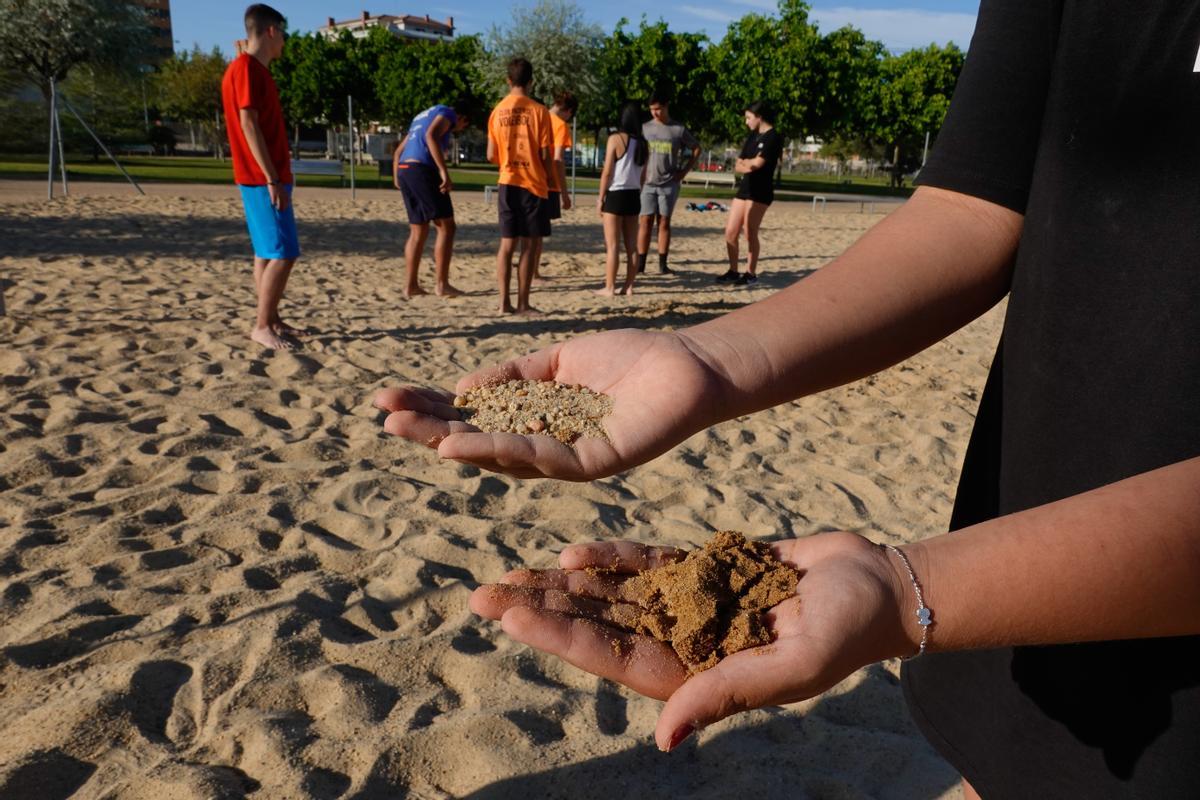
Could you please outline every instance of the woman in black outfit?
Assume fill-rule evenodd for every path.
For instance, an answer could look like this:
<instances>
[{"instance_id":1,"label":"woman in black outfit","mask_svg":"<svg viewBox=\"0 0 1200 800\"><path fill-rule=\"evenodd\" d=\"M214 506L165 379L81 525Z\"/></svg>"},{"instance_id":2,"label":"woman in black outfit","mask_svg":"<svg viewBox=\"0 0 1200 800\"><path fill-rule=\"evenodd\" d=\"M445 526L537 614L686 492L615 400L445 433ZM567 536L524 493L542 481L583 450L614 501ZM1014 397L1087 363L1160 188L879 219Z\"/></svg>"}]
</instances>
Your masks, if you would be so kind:
<instances>
[{"instance_id":1,"label":"woman in black outfit","mask_svg":"<svg viewBox=\"0 0 1200 800\"><path fill-rule=\"evenodd\" d=\"M718 283L732 282L738 285L752 284L757 280L756 268L760 249L758 235L759 227L767 209L774 199L773 176L782 152L783 140L773 126L775 118L774 110L764 101L760 100L748 105L744 111L746 124L750 131L735 165L735 172L744 176L734 199L725 232L725 237L730 270L717 278ZM748 245L747 273L738 275L739 237L744 229Z\"/></svg>"}]
</instances>

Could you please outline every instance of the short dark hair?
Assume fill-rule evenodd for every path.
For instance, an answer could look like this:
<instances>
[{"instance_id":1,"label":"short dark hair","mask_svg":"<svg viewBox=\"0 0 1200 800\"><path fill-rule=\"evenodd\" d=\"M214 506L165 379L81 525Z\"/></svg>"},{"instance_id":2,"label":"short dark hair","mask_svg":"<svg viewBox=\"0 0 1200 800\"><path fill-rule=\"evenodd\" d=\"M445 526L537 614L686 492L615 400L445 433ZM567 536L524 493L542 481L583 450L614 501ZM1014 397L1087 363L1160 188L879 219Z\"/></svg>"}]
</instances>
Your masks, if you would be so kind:
<instances>
[{"instance_id":1,"label":"short dark hair","mask_svg":"<svg viewBox=\"0 0 1200 800\"><path fill-rule=\"evenodd\" d=\"M775 125L776 114L773 106L767 100L761 99L753 102L747 105L743 110L754 114L769 123Z\"/></svg>"},{"instance_id":2,"label":"short dark hair","mask_svg":"<svg viewBox=\"0 0 1200 800\"><path fill-rule=\"evenodd\" d=\"M579 103L578 98L572 93L568 91L563 91L555 95L553 104L562 110L573 114L577 111Z\"/></svg>"},{"instance_id":3,"label":"short dark hair","mask_svg":"<svg viewBox=\"0 0 1200 800\"><path fill-rule=\"evenodd\" d=\"M268 28L274 26L282 33L285 27L285 19L280 12L268 5L260 3L256 3L247 7L244 16L245 29L248 35L261 34Z\"/></svg>"},{"instance_id":4,"label":"short dark hair","mask_svg":"<svg viewBox=\"0 0 1200 800\"><path fill-rule=\"evenodd\" d=\"M508 78L514 86L524 88L529 86L533 78L533 66L528 60L522 57L515 57L508 62L507 69L507 74Z\"/></svg>"},{"instance_id":5,"label":"short dark hair","mask_svg":"<svg viewBox=\"0 0 1200 800\"><path fill-rule=\"evenodd\" d=\"M647 105L654 105L669 106L670 102L670 98L667 92L662 89L655 89L650 95Z\"/></svg>"}]
</instances>

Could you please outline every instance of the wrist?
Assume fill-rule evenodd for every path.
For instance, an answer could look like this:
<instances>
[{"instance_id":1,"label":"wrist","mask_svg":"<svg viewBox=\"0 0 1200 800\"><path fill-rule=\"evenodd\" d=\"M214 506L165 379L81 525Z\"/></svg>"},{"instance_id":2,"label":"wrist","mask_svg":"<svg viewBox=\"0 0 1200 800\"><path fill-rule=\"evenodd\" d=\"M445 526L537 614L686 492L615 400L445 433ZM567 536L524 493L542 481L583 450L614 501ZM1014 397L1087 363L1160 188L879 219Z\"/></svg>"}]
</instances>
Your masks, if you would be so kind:
<instances>
[{"instance_id":1,"label":"wrist","mask_svg":"<svg viewBox=\"0 0 1200 800\"><path fill-rule=\"evenodd\" d=\"M743 393L738 389L737 381L727 366L730 356L737 357L736 351L718 335L701 327L671 332L704 368L708 376L708 385L695 398L702 418L702 428L727 420L741 414L739 396Z\"/></svg>"},{"instance_id":2,"label":"wrist","mask_svg":"<svg viewBox=\"0 0 1200 800\"><path fill-rule=\"evenodd\" d=\"M919 622L918 611L922 605L929 609L926 549L919 543L902 546L903 559L889 548L881 545L879 549L888 566L889 581L895 602L896 615L894 624L890 626L895 633L889 640L889 650L894 657L911 658L923 652L931 652L934 648L932 632ZM904 560L912 572L911 576ZM923 639L926 643L922 652ZM920 597L917 590L920 586Z\"/></svg>"}]
</instances>

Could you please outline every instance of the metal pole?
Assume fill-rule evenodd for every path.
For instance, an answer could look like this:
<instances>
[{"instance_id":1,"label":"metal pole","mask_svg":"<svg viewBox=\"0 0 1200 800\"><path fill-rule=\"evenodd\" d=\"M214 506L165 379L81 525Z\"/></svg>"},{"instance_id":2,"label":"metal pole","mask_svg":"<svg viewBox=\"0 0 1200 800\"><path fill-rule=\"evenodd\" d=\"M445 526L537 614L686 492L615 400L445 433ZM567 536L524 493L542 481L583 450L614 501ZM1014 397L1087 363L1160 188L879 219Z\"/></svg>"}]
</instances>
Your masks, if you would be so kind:
<instances>
[{"instance_id":1,"label":"metal pole","mask_svg":"<svg viewBox=\"0 0 1200 800\"><path fill-rule=\"evenodd\" d=\"M926 131L924 147L922 159L922 168L925 165L929 147L930 136L930 132Z\"/></svg>"},{"instance_id":2,"label":"metal pole","mask_svg":"<svg viewBox=\"0 0 1200 800\"><path fill-rule=\"evenodd\" d=\"M143 74L141 81L141 88L143 101L144 121L144 125L147 136L149 136L150 131L150 127L145 86L145 78Z\"/></svg>"},{"instance_id":3,"label":"metal pole","mask_svg":"<svg viewBox=\"0 0 1200 800\"><path fill-rule=\"evenodd\" d=\"M576 156L577 138L577 119L573 114L572 123L572 149L571 180L571 198L573 207L576 202L576 164L577 160Z\"/></svg>"},{"instance_id":4,"label":"metal pole","mask_svg":"<svg viewBox=\"0 0 1200 800\"><path fill-rule=\"evenodd\" d=\"M63 136L61 130L61 124L60 115L56 105L54 111L54 122L56 130L58 149L58 156L64 197L69 194L69 189L65 157Z\"/></svg>"},{"instance_id":5,"label":"metal pole","mask_svg":"<svg viewBox=\"0 0 1200 800\"><path fill-rule=\"evenodd\" d=\"M353 106L352 97L348 95L348 116L350 144L350 179L351 185L352 201L356 200L355 163L354 165L355 151L355 142L353 118Z\"/></svg>"},{"instance_id":6,"label":"metal pole","mask_svg":"<svg viewBox=\"0 0 1200 800\"><path fill-rule=\"evenodd\" d=\"M83 119L64 96L62 102L70 112L80 123L117 167L122 174L133 186L139 194L144 195L145 193L108 149L87 123Z\"/></svg>"},{"instance_id":7,"label":"metal pole","mask_svg":"<svg viewBox=\"0 0 1200 800\"><path fill-rule=\"evenodd\" d=\"M51 77L50 86L50 104L49 137L48 185L48 199L53 199L53 190L56 147L55 138L56 97L55 82Z\"/></svg>"}]
</instances>

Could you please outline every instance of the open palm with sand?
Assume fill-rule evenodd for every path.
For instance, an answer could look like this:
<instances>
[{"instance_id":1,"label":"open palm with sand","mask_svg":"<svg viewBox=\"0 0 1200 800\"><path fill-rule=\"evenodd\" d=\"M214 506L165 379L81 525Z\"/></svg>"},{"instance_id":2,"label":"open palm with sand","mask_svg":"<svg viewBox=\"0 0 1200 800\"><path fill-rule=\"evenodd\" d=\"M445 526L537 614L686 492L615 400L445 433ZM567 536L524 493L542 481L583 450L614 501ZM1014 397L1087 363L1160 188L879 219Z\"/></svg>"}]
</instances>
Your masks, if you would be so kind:
<instances>
[{"instance_id":1,"label":"open palm with sand","mask_svg":"<svg viewBox=\"0 0 1200 800\"><path fill-rule=\"evenodd\" d=\"M604 477L648 461L721 418L724 382L702 350L683 334L620 330L573 339L506 363L469 374L460 380L456 388L459 394L477 386L515 380L548 380L584 386L613 398L612 413L602 421L609 439L583 438L570 447L548 436L482 432L463 420L451 394L438 390L410 387L383 389L375 397L375 405L389 413L384 425L386 431L436 449L440 456L523 478L544 477L581 481Z\"/></svg>"}]
</instances>

